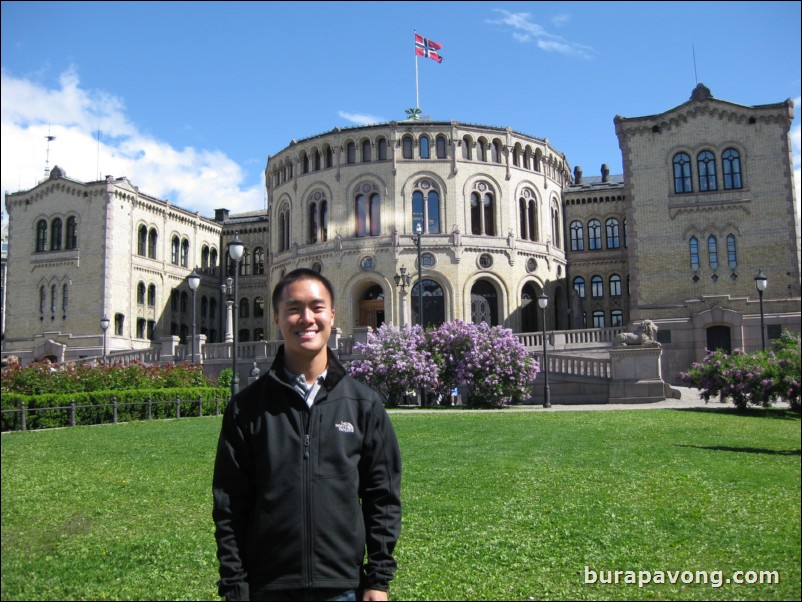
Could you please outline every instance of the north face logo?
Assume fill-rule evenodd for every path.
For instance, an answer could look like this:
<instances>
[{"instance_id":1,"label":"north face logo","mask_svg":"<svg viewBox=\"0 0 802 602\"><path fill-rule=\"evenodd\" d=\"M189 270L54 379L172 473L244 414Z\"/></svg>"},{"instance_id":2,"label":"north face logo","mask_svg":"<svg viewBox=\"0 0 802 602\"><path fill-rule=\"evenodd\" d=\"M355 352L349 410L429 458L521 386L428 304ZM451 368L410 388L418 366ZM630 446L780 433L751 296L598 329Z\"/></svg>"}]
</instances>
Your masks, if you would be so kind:
<instances>
[{"instance_id":1,"label":"north face logo","mask_svg":"<svg viewBox=\"0 0 802 602\"><path fill-rule=\"evenodd\" d=\"M335 426L340 432L349 433L354 433L354 427L351 423L346 421L341 421L343 422L336 423Z\"/></svg>"}]
</instances>

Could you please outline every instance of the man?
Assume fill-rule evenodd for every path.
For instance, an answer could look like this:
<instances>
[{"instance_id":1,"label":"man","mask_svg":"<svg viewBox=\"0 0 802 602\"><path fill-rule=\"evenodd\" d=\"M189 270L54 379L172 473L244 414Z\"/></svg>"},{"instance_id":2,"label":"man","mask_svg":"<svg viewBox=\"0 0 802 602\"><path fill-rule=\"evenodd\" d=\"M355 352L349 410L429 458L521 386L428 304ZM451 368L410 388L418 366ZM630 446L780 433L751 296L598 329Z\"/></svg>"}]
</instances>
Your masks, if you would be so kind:
<instances>
[{"instance_id":1,"label":"man","mask_svg":"<svg viewBox=\"0 0 802 602\"><path fill-rule=\"evenodd\" d=\"M387 600L387 589L397 566L392 554L401 529L400 490L401 462L397 440L382 400L374 390L350 377L327 347L335 316L333 287L327 279L312 270L300 269L288 273L275 287L272 298L273 319L285 340L268 372L232 398L223 419L213 476L214 512L220 569L219 594L229 600L356 600Z\"/></svg>"}]
</instances>

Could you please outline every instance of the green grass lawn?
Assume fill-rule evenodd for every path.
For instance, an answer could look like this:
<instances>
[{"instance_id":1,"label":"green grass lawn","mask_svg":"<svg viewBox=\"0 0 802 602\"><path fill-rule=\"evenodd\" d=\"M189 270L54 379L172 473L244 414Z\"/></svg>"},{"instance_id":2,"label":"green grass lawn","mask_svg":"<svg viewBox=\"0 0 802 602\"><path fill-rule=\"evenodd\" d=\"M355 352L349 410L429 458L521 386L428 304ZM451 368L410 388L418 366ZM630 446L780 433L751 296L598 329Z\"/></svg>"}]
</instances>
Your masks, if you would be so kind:
<instances>
[{"instance_id":1,"label":"green grass lawn","mask_svg":"<svg viewBox=\"0 0 802 602\"><path fill-rule=\"evenodd\" d=\"M422 414L392 411L404 459L402 536L397 549L399 569L391 590L391 599L512 600L545 599L800 600L800 419L773 409L739 414L726 411L637 410L601 412L475 412ZM7 434L2 435L2 600L143 599L216 600L217 565L211 515L211 475L220 417L206 417ZM638 586L621 573L618 584L585 583L585 577L616 571L642 571L704 571L722 584L669 583ZM736 571L777 571L779 584L726 584Z\"/></svg>"}]
</instances>

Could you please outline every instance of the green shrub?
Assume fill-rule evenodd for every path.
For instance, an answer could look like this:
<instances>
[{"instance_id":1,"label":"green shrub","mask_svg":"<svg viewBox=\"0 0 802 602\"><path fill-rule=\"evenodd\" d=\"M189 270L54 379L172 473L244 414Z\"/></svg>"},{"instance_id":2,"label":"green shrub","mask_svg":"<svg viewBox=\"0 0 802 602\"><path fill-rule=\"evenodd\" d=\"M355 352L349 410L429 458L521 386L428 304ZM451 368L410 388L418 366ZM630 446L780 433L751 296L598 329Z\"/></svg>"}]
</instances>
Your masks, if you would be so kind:
<instances>
[{"instance_id":1,"label":"green shrub","mask_svg":"<svg viewBox=\"0 0 802 602\"><path fill-rule=\"evenodd\" d=\"M699 389L706 402L715 396L724 399L730 398L736 407L744 409L749 405L756 405L766 407L779 400L787 401L793 409L800 411L800 339L786 330L775 342L772 350L754 352L747 354L737 348L731 356L721 350L710 351L702 362L694 363L688 372L681 373L682 381L691 386Z\"/></svg>"}]
</instances>

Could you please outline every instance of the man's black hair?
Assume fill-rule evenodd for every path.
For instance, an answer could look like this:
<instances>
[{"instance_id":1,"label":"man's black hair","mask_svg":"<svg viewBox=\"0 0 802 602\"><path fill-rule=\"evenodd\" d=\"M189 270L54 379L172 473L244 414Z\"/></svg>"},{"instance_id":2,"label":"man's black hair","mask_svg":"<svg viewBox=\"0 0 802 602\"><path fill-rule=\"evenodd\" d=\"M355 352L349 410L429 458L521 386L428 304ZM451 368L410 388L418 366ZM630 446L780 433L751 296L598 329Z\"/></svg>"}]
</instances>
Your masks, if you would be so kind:
<instances>
[{"instance_id":1,"label":"man's black hair","mask_svg":"<svg viewBox=\"0 0 802 602\"><path fill-rule=\"evenodd\" d=\"M283 277L279 281L274 288L272 296L272 302L273 312L277 314L279 303L284 292L289 285L297 281L304 280L310 280L317 281L324 285L330 295L332 309L334 305L335 296L333 287L331 283L327 278L311 269L305 268L298 268L288 273Z\"/></svg>"}]
</instances>

